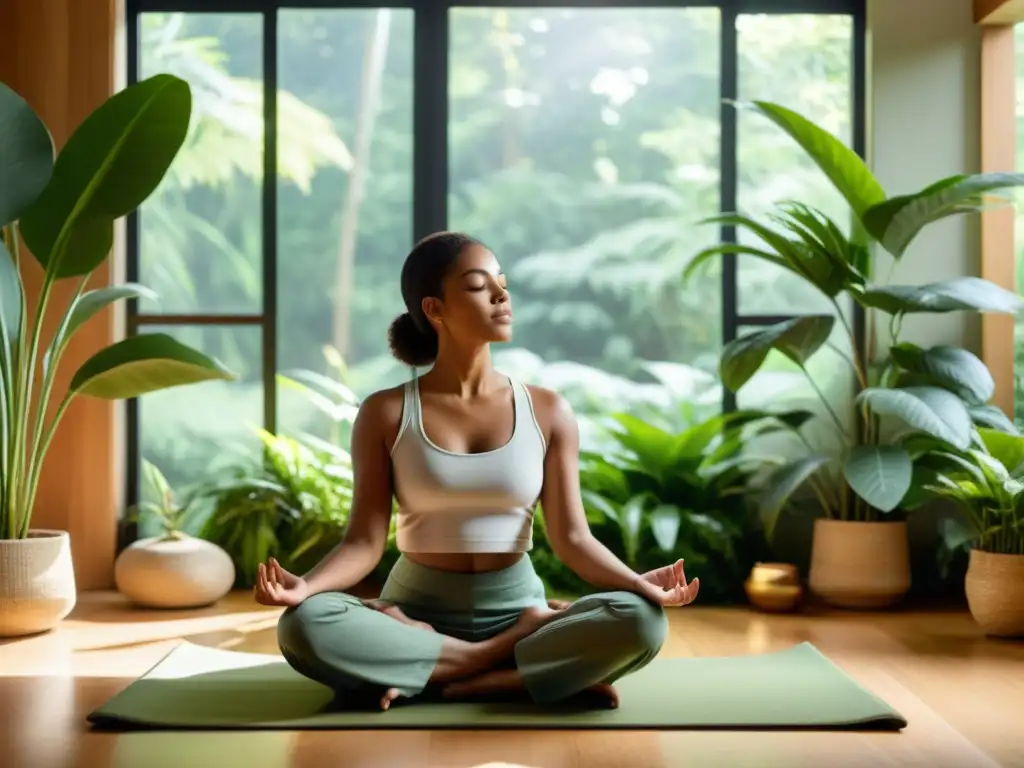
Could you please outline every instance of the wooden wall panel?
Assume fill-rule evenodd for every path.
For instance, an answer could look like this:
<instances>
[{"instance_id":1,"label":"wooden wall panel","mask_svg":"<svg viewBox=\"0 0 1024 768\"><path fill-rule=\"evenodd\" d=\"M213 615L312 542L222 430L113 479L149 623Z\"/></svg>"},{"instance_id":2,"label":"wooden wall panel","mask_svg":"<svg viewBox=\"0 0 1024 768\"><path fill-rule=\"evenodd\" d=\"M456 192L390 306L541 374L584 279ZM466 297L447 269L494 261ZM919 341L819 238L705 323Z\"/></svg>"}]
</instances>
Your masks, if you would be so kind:
<instances>
[{"instance_id":1,"label":"wooden wall panel","mask_svg":"<svg viewBox=\"0 0 1024 768\"><path fill-rule=\"evenodd\" d=\"M1014 31L1013 26L987 26L982 29L980 110L981 114L981 172L1004 172L1016 170L1016 85ZM983 213L981 224L981 276L1009 290L1015 290L1015 216L1013 207L1005 206ZM992 372L996 382L995 404L1012 417L1014 406L1014 317L1001 315L983 315L981 326L981 357Z\"/></svg>"},{"instance_id":2,"label":"wooden wall panel","mask_svg":"<svg viewBox=\"0 0 1024 768\"><path fill-rule=\"evenodd\" d=\"M0 0L0 79L21 94L45 120L58 149L88 114L112 94L115 86L114 51L119 16L117 0ZM118 511L119 437L116 429L115 404L95 399L77 399L67 411L44 466L32 524L34 528L54 528L69 531L79 589L112 587ZM83 327L67 351L55 389L58 402L75 369L99 348L114 340L114 314L106 311ZM69 280L54 289L43 332L48 339L59 318L55 311L66 307L75 286ZM41 287L41 268L26 254L24 276L32 313ZM94 285L110 283L112 260L94 274Z\"/></svg>"},{"instance_id":3,"label":"wooden wall panel","mask_svg":"<svg viewBox=\"0 0 1024 768\"><path fill-rule=\"evenodd\" d=\"M1001 25L1014 24L1024 20L1024 0L974 0L974 18L976 23Z\"/></svg>"}]
</instances>

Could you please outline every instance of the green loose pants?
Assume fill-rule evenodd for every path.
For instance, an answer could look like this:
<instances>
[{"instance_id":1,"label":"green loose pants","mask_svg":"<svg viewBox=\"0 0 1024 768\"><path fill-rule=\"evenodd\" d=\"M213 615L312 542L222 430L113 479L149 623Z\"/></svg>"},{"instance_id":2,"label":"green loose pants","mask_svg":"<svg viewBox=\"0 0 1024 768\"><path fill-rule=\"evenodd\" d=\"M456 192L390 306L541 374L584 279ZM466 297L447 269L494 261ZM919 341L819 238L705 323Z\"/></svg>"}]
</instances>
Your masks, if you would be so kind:
<instances>
[{"instance_id":1,"label":"green loose pants","mask_svg":"<svg viewBox=\"0 0 1024 768\"><path fill-rule=\"evenodd\" d=\"M381 599L397 605L410 618L430 624L436 632L410 626L364 605L360 599L341 592L320 593L285 611L278 624L278 642L285 659L298 672L333 689L341 702L376 696L388 688L396 688L403 696L413 697L423 693L439 657L444 635L472 642L487 639L511 627L525 608L546 603L544 587L527 556L515 565L496 572L480 574L457 574L430 569L400 557L382 590ZM667 636L667 621L662 609L632 592L619 591L589 595L576 601L558 617L517 643L513 659L531 698L538 703L554 703L600 682L609 683L648 664L658 653Z\"/></svg>"}]
</instances>

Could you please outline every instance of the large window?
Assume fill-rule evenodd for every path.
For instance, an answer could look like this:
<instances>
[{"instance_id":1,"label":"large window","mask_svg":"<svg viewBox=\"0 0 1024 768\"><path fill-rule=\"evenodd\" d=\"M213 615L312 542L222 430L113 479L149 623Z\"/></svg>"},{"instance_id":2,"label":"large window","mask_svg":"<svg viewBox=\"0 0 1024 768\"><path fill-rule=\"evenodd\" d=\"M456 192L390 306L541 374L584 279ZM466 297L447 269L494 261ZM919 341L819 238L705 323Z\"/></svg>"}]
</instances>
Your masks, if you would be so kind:
<instances>
[{"instance_id":1,"label":"large window","mask_svg":"<svg viewBox=\"0 0 1024 768\"><path fill-rule=\"evenodd\" d=\"M259 448L259 428L333 438L336 425L295 382L342 380L360 397L410 376L387 352L386 328L401 308L398 277L404 256L417 238L442 228L464 230L488 243L509 275L518 318L515 341L494 356L503 371L566 393L580 414L585 441L599 441L594 419L615 410L631 410L672 422L736 406L717 382L719 349L740 331L822 308L808 288L762 264L729 258L684 287L680 272L697 250L734 232L697 222L722 210L761 213L776 200L799 197L835 213L843 203L779 130L732 107L731 99L779 101L822 123L859 151L863 149L863 0L739 0L635 4L509 2L506 6L422 0L379 9L360 3L278 3L255 0L128 0L130 79L172 71L193 87L193 127L164 185L129 221L129 272L161 297L130 308L130 333L169 332L224 360L239 380L160 392L129 404L129 496L138 494L140 458L153 462L177 485ZM743 400L778 401L771 382L788 371L781 360Z\"/></svg>"}]
</instances>

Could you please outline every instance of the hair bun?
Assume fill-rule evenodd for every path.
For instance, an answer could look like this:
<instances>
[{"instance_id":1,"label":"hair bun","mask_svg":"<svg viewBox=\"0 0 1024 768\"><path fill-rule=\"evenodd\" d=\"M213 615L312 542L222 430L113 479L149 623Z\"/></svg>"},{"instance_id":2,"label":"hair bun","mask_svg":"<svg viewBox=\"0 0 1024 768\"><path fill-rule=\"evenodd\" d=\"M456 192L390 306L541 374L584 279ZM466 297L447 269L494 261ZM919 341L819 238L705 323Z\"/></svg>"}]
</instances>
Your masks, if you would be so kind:
<instances>
[{"instance_id":1,"label":"hair bun","mask_svg":"<svg viewBox=\"0 0 1024 768\"><path fill-rule=\"evenodd\" d=\"M432 364L436 359L438 348L438 341L436 333L431 328L429 333L425 333L418 328L414 320L409 312L404 312L395 318L390 325L388 332L389 346L394 357L403 363L412 367L421 367Z\"/></svg>"}]
</instances>

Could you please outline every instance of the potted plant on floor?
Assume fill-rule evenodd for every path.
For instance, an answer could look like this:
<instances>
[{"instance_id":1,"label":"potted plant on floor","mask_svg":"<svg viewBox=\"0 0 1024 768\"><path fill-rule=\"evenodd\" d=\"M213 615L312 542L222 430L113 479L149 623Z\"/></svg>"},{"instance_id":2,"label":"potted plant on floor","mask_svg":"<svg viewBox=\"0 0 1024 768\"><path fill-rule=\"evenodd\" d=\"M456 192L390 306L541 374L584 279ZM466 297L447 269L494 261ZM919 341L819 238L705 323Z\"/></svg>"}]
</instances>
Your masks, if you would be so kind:
<instances>
[{"instance_id":1,"label":"potted plant on floor","mask_svg":"<svg viewBox=\"0 0 1024 768\"><path fill-rule=\"evenodd\" d=\"M922 464L929 480L923 487L928 494L951 500L962 516L943 520L943 532L946 545L952 549L969 546L969 564L965 579L965 590L970 612L985 633L993 636L1024 637L1024 437L981 428L970 450L959 451L949 446L943 446L929 451Z\"/></svg>"},{"instance_id":2,"label":"potted plant on floor","mask_svg":"<svg viewBox=\"0 0 1024 768\"><path fill-rule=\"evenodd\" d=\"M977 277L965 277L919 285L892 285L877 281L879 248L886 250L896 264L925 226L949 216L980 211L988 193L1024 185L1024 174L961 175L943 179L911 195L889 196L858 155L831 134L796 113L776 104L756 102L745 106L771 120L797 142L843 196L851 211L852 226L845 228L815 207L799 202L782 203L762 222L736 212L709 219L753 236L749 242L724 242L701 252L687 265L687 277L719 254L740 254L763 259L800 277L826 297L835 312L800 316L739 337L724 348L719 367L724 385L735 392L748 383L772 351L782 354L808 376L820 397L824 415L837 435L838 452L809 451L773 475L760 503L768 536L791 494L808 484L816 495L824 516L815 521L809 581L811 589L833 606L880 607L898 601L911 586L906 523L900 516L921 486L915 479L914 439L922 435L967 451L976 423L1013 433L1015 427L990 402L995 384L983 363L966 349L943 345L926 349L899 340L903 319L912 314L963 311L1017 313L1021 298ZM856 392L848 408L831 403L807 373L807 361L829 343L836 323L841 322L846 349L839 350L850 366ZM870 359L871 332L861 345L842 306L851 302L864 309L873 327L878 315L887 321L889 339L879 360Z\"/></svg>"},{"instance_id":3,"label":"potted plant on floor","mask_svg":"<svg viewBox=\"0 0 1024 768\"><path fill-rule=\"evenodd\" d=\"M92 274L105 262L112 247L115 221L139 206L159 184L188 133L192 95L186 82L169 75L158 75L133 85L112 96L77 128L56 157L51 136L40 118L17 93L0 83L0 412L0 637L30 634L54 628L74 607L76 595L68 532L32 529L31 522L43 464L61 419L74 398L128 399L166 388L232 376L220 363L162 333L132 336L95 352L71 377L68 388L56 397L57 370L72 338L94 316L117 301L152 295L135 283L87 289ZM75 283L71 300L59 310L55 334L43 339L44 320L52 309L55 284L65 281ZM44 270L34 313L30 316L23 273L33 258Z\"/></svg>"},{"instance_id":4,"label":"potted plant on floor","mask_svg":"<svg viewBox=\"0 0 1024 768\"><path fill-rule=\"evenodd\" d=\"M158 530L135 541L122 551L115 562L115 583L119 592L140 606L156 608L195 608L211 605L225 596L233 587L236 575L232 559L224 549L209 541L189 534L185 528L197 529L209 507L209 490L201 485L177 496L159 468L143 459L143 499L129 514L140 522L140 530L155 524Z\"/></svg>"}]
</instances>

